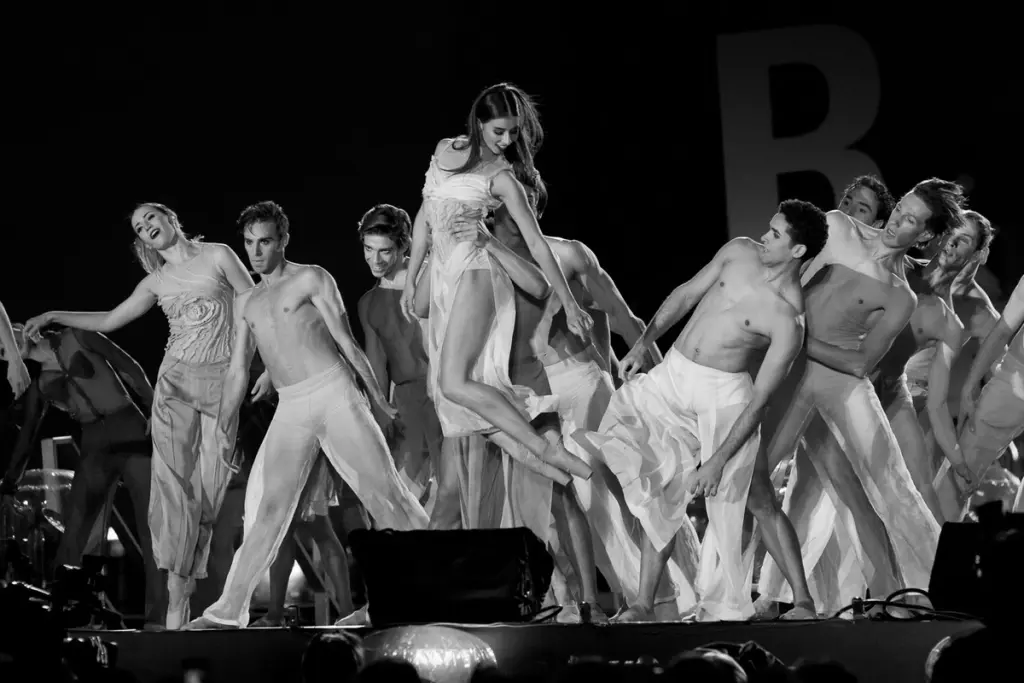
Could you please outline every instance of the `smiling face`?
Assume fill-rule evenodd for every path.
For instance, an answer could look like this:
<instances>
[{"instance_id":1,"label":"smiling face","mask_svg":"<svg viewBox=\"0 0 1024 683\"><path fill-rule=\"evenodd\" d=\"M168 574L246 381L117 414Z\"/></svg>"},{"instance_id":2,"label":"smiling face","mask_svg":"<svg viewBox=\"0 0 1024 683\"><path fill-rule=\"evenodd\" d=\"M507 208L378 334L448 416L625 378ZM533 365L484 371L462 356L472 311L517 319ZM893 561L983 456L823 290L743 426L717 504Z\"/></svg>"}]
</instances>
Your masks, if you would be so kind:
<instances>
[{"instance_id":1,"label":"smiling face","mask_svg":"<svg viewBox=\"0 0 1024 683\"><path fill-rule=\"evenodd\" d=\"M387 236L379 234L366 234L362 238L364 258L374 277L378 279L387 277L394 273L402 261L404 251L398 248L394 240Z\"/></svg>"},{"instance_id":2,"label":"smiling face","mask_svg":"<svg viewBox=\"0 0 1024 683\"><path fill-rule=\"evenodd\" d=\"M159 251L170 247L179 238L179 230L169 216L159 209L150 205L141 205L133 213L131 219L131 226L137 237L143 244Z\"/></svg>"},{"instance_id":3,"label":"smiling face","mask_svg":"<svg viewBox=\"0 0 1024 683\"><path fill-rule=\"evenodd\" d=\"M506 149L517 141L520 133L519 117L509 116L496 118L484 123L480 124L482 139L490 151L499 156L503 155Z\"/></svg>"},{"instance_id":4,"label":"smiling face","mask_svg":"<svg viewBox=\"0 0 1024 683\"><path fill-rule=\"evenodd\" d=\"M912 192L906 195L898 202L881 234L881 242L888 247L897 249L908 248L919 243L926 243L933 237L926 227L927 220L931 217L932 211L920 197Z\"/></svg>"}]
</instances>

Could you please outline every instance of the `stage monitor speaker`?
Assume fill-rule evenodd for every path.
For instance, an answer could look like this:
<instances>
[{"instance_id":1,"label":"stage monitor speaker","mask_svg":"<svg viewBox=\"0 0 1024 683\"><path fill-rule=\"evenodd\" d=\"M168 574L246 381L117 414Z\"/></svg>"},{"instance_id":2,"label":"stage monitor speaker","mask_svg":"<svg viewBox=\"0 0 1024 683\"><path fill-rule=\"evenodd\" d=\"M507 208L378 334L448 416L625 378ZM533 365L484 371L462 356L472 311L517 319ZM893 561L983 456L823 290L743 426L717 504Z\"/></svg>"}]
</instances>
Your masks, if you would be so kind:
<instances>
[{"instance_id":1,"label":"stage monitor speaker","mask_svg":"<svg viewBox=\"0 0 1024 683\"><path fill-rule=\"evenodd\" d=\"M553 562L544 545L532 532L524 528L486 530L425 531L361 530L350 533L351 547L366 584L370 618L374 626L444 622L455 623L519 623L527 621L538 612L550 584Z\"/></svg>"},{"instance_id":2,"label":"stage monitor speaker","mask_svg":"<svg viewBox=\"0 0 1024 683\"><path fill-rule=\"evenodd\" d=\"M931 604L936 610L961 612L985 619L995 619L1020 602L1021 592L1019 581L1013 578L1015 570L1019 572L1021 538L1024 534L1024 514L999 514L988 520L959 523L947 522L942 528L928 589Z\"/></svg>"}]
</instances>

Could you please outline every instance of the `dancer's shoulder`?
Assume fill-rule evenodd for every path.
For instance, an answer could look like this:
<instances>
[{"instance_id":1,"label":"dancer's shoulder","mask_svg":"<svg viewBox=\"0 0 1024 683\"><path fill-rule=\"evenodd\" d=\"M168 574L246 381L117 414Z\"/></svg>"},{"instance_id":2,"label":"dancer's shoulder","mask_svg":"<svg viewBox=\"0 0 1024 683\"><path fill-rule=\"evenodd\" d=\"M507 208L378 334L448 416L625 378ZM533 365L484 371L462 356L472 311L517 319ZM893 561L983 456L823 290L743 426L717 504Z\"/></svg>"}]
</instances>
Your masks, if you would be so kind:
<instances>
[{"instance_id":1,"label":"dancer's shoulder","mask_svg":"<svg viewBox=\"0 0 1024 683\"><path fill-rule=\"evenodd\" d=\"M760 251L760 243L755 240L748 237L737 237L728 241L719 251L716 257L727 258L757 256Z\"/></svg>"}]
</instances>

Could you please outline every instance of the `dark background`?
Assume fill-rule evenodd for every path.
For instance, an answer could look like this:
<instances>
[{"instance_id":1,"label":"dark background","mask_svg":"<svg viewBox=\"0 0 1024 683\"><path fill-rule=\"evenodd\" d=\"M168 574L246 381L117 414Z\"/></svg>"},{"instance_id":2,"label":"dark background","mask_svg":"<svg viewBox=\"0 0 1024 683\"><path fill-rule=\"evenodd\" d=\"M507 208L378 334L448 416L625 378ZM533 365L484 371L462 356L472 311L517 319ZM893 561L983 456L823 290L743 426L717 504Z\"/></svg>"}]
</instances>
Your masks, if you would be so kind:
<instances>
[{"instance_id":1,"label":"dark background","mask_svg":"<svg viewBox=\"0 0 1024 683\"><path fill-rule=\"evenodd\" d=\"M463 133L468 108L479 90L501 80L513 81L537 97L548 139L537 160L552 193L541 228L547 233L582 240L594 250L640 318L649 319L667 292L698 270L727 238L716 49L719 34L815 24L837 24L855 30L871 44L879 65L882 96L876 124L856 146L870 155L897 196L930 175L965 181L974 206L1003 229L990 260L990 283L1009 292L1022 274L1020 200L1021 51L1016 22L971 3L940 11L926 2L909 11L894 3L815 3L814 11L784 3L675 3L586 4L554 3L372 3L368 6L319 9L291 4L210 2L199 6L169 3L148 8L42 5L6 27L14 48L7 68L8 190L0 296L15 322L50 309L106 310L127 296L144 274L131 256L128 216L137 201L162 201L178 211L187 232L230 244L244 257L233 221L245 205L268 198L281 203L293 222L289 258L323 265L335 275L350 310L372 281L355 238L357 220L372 204L389 201L415 213L427 163L437 140ZM813 130L828 109L828 87L814 68L782 67L772 70L773 129L779 137ZM113 336L153 377L166 339L166 321L157 308ZM793 195L833 209L837 189L813 172L779 177L779 200ZM765 224L776 207L764 206Z\"/></svg>"}]
</instances>

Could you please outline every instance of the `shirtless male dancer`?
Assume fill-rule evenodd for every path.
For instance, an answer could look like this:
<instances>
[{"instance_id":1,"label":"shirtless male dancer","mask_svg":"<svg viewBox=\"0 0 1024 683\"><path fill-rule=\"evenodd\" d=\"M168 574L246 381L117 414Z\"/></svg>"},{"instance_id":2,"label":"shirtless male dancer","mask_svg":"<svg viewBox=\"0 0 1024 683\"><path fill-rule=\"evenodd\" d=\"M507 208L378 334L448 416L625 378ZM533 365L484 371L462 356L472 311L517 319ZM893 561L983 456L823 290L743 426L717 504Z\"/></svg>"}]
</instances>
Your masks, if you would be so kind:
<instances>
[{"instance_id":1,"label":"shirtless male dancer","mask_svg":"<svg viewBox=\"0 0 1024 683\"><path fill-rule=\"evenodd\" d=\"M613 591L632 603L637 597L633 578L639 574L642 530L628 510L619 483L607 466L570 438L579 430L597 430L615 388L609 374L613 356L609 332L614 331L632 347L647 328L632 312L616 286L593 253L584 243L548 236L548 242L578 303L590 314L594 322L591 338L585 340L570 333L556 298L535 303L517 291L517 317L522 309L532 314L533 322L521 335L518 316L516 345L525 347L520 356L531 358L544 368L546 391L558 397L558 417L563 439L572 452L585 461L597 474L592 480L574 482L574 488L592 533L595 562ZM546 509L544 505L530 505L531 498L549 499L552 491L551 481L509 461L509 493L513 523ZM686 609L692 607L693 597L688 588L696 572L697 536L676 547L676 555L693 559L671 563L669 581L659 586L659 602L669 603L678 593ZM495 211L494 236L522 258L533 261L521 232L505 208ZM579 621L578 606L565 599L570 593L581 591L575 584L571 591L562 572L556 572L552 578L553 593L563 607L555 619L562 622ZM652 343L642 369L649 370L663 360L659 349ZM535 212L543 213L545 193L541 184ZM678 618L678 605L664 609L664 618ZM688 567L689 575L681 573L680 565Z\"/></svg>"},{"instance_id":2,"label":"shirtless male dancer","mask_svg":"<svg viewBox=\"0 0 1024 683\"><path fill-rule=\"evenodd\" d=\"M16 341L11 322L6 310L0 301L0 346L3 350L8 361L7 379L16 400L29 386L31 379L27 368L19 352L19 347Z\"/></svg>"},{"instance_id":3,"label":"shirtless male dancer","mask_svg":"<svg viewBox=\"0 0 1024 683\"><path fill-rule=\"evenodd\" d=\"M910 321L869 376L915 484L938 523L946 520L934 484L936 468L909 389L905 372L910 358L923 348L934 348L929 368L930 384L936 390L928 394L926 412L935 426L941 455L949 461L962 480L972 487L976 481L957 444L957 435L946 399L950 373L960 351L966 331L954 311L949 288L959 269L971 269L987 254L988 240L977 225L969 221L954 228L943 242L942 248L923 269L930 274L927 287L914 274L909 280L919 297ZM816 417L803 435L806 446L796 449L799 476L790 479L784 507L801 541L803 561L817 605L826 613L836 612L856 597L863 597L866 586L863 568L858 565L852 539L842 524L836 525L837 505L829 497L808 455L823 449L842 448L821 417ZM767 557L761 573L759 608L766 602L785 602L790 599L777 566ZM834 453L825 459L839 457Z\"/></svg>"},{"instance_id":4,"label":"shirtless male dancer","mask_svg":"<svg viewBox=\"0 0 1024 683\"><path fill-rule=\"evenodd\" d=\"M364 336L365 352L384 395L388 395L390 384L394 384L393 399L398 415L392 450L398 469L409 488L425 503L423 495L432 475L438 469L443 436L436 412L427 387L428 361L422 322L411 322L401 313L398 302L406 281L409 245L411 240L411 220L404 210L389 204L381 204L370 209L360 219L358 231L364 257L377 283L359 299L357 309Z\"/></svg>"},{"instance_id":5,"label":"shirtless male dancer","mask_svg":"<svg viewBox=\"0 0 1024 683\"><path fill-rule=\"evenodd\" d=\"M798 277L800 262L816 255L826 239L824 214L810 203L789 199L781 204L760 244L742 237L728 242L694 278L675 289L659 309L646 332L621 363L625 384L614 394L597 433L577 433L576 440L599 451L621 483L630 511L640 520L645 531L637 602L618 615L618 621L639 621L652 619L655 591L679 530L689 523L686 506L694 495L705 495L709 524L700 549L700 566L697 576L698 617L708 619L745 619L753 614L749 583L753 553L742 548L743 515L758 448L760 422L769 397L788 372L803 339L803 308ZM634 377L649 346L692 309L693 314L664 360L648 374ZM768 347L755 381L746 373L754 351Z\"/></svg>"},{"instance_id":6,"label":"shirtless male dancer","mask_svg":"<svg viewBox=\"0 0 1024 683\"><path fill-rule=\"evenodd\" d=\"M960 411L960 446L970 468L982 476L1012 440L1024 431L1024 278L1021 278L1014 289L999 321L982 343L965 382ZM961 518L966 512L968 491L957 491ZM982 378L1001 353L1002 357L993 371L991 379L981 388ZM1020 510L1022 497L1019 491L1014 507L1015 512Z\"/></svg>"},{"instance_id":7,"label":"shirtless male dancer","mask_svg":"<svg viewBox=\"0 0 1024 683\"><path fill-rule=\"evenodd\" d=\"M809 421L818 412L846 446L840 451L817 449L808 456L829 492L852 516L843 522L854 525L864 553L858 559L860 566L873 569L872 594L887 595L902 587L927 585L939 535L939 526L917 489L869 376L912 317L918 301L905 279L904 257L910 248L942 235L960 222L961 187L953 183L931 178L916 185L895 207L884 230L876 230L838 211L828 212L829 242L802 275L807 311L806 367L802 370L792 402L779 402L785 409L770 444L767 459L751 487L751 504L767 547L793 589L795 605L813 610L810 594L798 585L805 584L803 565L791 544L779 545L776 526L764 518L764 501L775 496L769 475L783 459L792 455ZM800 477L798 461L791 477Z\"/></svg>"},{"instance_id":8,"label":"shirtless male dancer","mask_svg":"<svg viewBox=\"0 0 1024 683\"><path fill-rule=\"evenodd\" d=\"M348 557L334 529L328 509L339 504L339 493L335 484L330 467L324 455L320 455L308 480L295 517L270 569L269 603L267 613L249 626L254 627L276 627L284 625L284 605L287 595L287 585L294 566L298 543L310 538L319 551L326 579L326 587L340 615L349 620L354 611L348 572ZM237 222L250 263L257 274L263 272L257 265L267 262L267 250L280 245L281 240L275 242L272 237L254 238L249 228L258 223L271 223L278 227L278 237L289 234L289 219L275 202L260 202L243 210ZM240 413L248 413L247 417L255 417L254 412L265 408L267 403L276 403L276 396L268 396L271 392L255 386L244 398ZM269 422L257 441L252 457L256 454L269 426ZM263 476L253 461L248 477ZM254 362L250 370L250 377L254 374L251 370L263 368Z\"/></svg>"},{"instance_id":9,"label":"shirtless male dancer","mask_svg":"<svg viewBox=\"0 0 1024 683\"><path fill-rule=\"evenodd\" d=\"M353 339L341 295L332 277L323 268L286 261L284 253L291 233L282 234L276 222L262 221L249 225L245 234L266 247L259 259L252 259L252 267L262 275L261 283L239 296L235 304L236 332L220 410L223 420L235 414L245 393L254 340L279 396L279 404L253 467L262 476L250 476L246 497L243 542L236 554L221 598L188 626L193 629L244 627L249 620L249 605L253 591L273 561L293 519L321 449L336 472L348 483L379 527L406 530L426 528L428 517L399 476L357 377L385 417L396 415L381 391L366 356ZM221 432L229 452L229 434Z\"/></svg>"}]
</instances>

